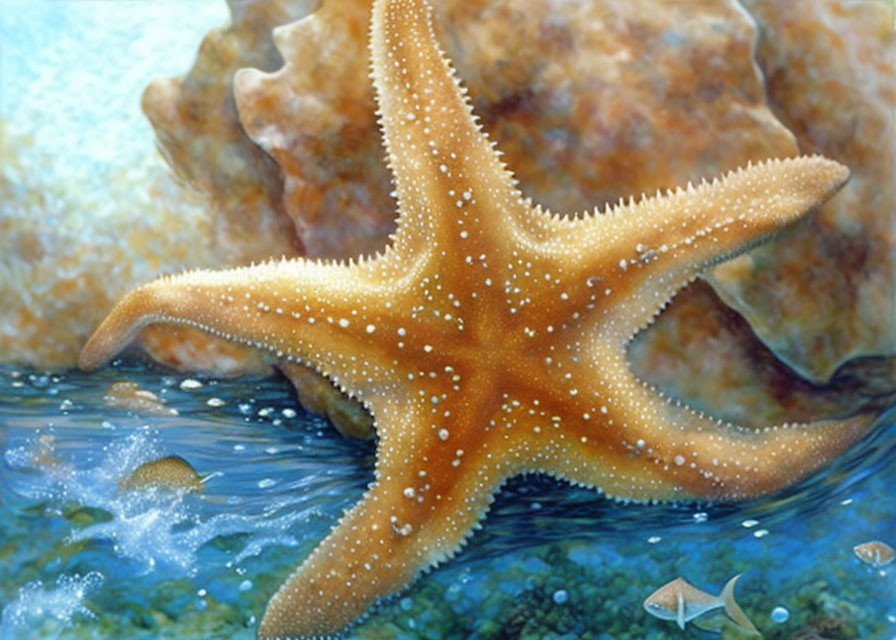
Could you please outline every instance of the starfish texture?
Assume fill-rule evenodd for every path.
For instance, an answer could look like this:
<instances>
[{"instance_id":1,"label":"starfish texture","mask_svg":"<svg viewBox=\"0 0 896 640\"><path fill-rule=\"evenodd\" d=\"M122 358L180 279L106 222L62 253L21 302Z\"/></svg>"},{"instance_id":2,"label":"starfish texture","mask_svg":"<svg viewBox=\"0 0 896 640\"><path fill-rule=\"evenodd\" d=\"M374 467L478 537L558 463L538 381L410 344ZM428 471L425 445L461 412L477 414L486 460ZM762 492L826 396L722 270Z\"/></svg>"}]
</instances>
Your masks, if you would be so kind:
<instances>
[{"instance_id":1,"label":"starfish texture","mask_svg":"<svg viewBox=\"0 0 896 640\"><path fill-rule=\"evenodd\" d=\"M742 252L773 235L829 197L848 179L847 168L819 156L772 160L732 172L721 179L578 216L560 217L526 201L475 120L460 84L433 36L430 9L425 0L376 0L371 29L372 66L382 125L400 213L396 232L383 253L346 264L293 259L224 271L197 271L157 280L132 291L102 324L82 351L80 366L94 369L118 351L145 325L159 322L189 325L315 368L365 405L375 418L378 440L375 480L360 500L272 597L257 633L264 638L332 635L353 622L380 598L399 591L422 572L454 554L482 518L495 492L509 476L539 471L590 486L622 500L740 499L766 494L798 480L847 448L866 429L868 418L751 428L717 421L666 398L633 376L625 360L628 340L651 321L675 293L707 266Z\"/></svg>"}]
</instances>

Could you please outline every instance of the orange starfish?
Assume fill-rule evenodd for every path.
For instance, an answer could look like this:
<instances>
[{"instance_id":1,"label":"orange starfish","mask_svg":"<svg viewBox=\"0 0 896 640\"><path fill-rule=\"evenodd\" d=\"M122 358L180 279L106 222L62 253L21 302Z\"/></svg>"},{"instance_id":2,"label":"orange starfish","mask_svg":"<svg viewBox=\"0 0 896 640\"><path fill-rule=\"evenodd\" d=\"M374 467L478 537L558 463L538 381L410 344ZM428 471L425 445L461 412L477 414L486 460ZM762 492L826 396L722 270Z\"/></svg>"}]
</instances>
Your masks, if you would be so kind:
<instances>
[{"instance_id":1,"label":"orange starfish","mask_svg":"<svg viewBox=\"0 0 896 640\"><path fill-rule=\"evenodd\" d=\"M379 437L375 479L367 492L273 596L258 630L260 638L328 635L348 626L380 598L400 590L423 571L456 553L507 477L534 470L592 486L614 497L629 500L739 499L766 493L798 480L844 450L868 425L865 419L774 426L759 430L720 422L668 400L633 376L626 363L626 345L699 270L762 242L833 194L848 178L847 168L819 156L774 160L736 171L719 180L576 217L559 217L526 201L475 121L465 95L433 36L429 5L423 0L377 0L373 8L371 50L382 125L399 206L398 228L386 251L348 264L294 259L220 272L197 271L155 281L132 291L114 310L83 349L80 366L93 369L117 352L143 325L158 322L187 324L316 368L372 411Z\"/></svg>"}]
</instances>

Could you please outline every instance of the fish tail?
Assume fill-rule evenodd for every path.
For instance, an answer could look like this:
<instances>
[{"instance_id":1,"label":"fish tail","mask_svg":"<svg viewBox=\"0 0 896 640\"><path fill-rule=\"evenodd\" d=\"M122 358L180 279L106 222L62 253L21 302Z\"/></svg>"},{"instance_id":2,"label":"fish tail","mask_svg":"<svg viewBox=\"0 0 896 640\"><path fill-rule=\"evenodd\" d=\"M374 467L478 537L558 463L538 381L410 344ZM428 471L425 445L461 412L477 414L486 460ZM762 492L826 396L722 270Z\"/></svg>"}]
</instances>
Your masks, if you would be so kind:
<instances>
[{"instance_id":1,"label":"fish tail","mask_svg":"<svg viewBox=\"0 0 896 640\"><path fill-rule=\"evenodd\" d=\"M740 607L735 600L734 593L735 584L742 574L736 575L727 582L719 596L726 613L737 625L747 631L757 635L761 635Z\"/></svg>"}]
</instances>

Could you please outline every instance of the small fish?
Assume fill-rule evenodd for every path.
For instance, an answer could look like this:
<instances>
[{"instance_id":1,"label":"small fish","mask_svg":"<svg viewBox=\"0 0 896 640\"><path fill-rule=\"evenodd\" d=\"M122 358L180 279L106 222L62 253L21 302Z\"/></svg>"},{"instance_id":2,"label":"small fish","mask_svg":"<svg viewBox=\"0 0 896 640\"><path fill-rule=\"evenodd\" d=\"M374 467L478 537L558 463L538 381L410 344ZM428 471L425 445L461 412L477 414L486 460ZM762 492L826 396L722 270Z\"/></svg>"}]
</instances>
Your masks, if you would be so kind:
<instances>
[{"instance_id":1,"label":"small fish","mask_svg":"<svg viewBox=\"0 0 896 640\"><path fill-rule=\"evenodd\" d=\"M870 541L854 546L853 550L856 556L863 562L876 568L891 564L896 558L896 552L892 547L885 543L880 541Z\"/></svg>"},{"instance_id":2,"label":"small fish","mask_svg":"<svg viewBox=\"0 0 896 640\"><path fill-rule=\"evenodd\" d=\"M682 578L678 578L660 587L644 601L644 609L652 615L664 620L675 620L680 628L684 629L686 623L709 611L723 607L725 612L738 626L753 634L760 635L757 630L734 599L734 587L741 574L738 574L729 580L717 597L693 586Z\"/></svg>"},{"instance_id":3,"label":"small fish","mask_svg":"<svg viewBox=\"0 0 896 640\"><path fill-rule=\"evenodd\" d=\"M185 489L189 491L201 491L204 483L209 478L202 478L187 460L177 455L171 455L147 462L139 466L125 478L119 481L119 487L126 490L153 486L171 489Z\"/></svg>"}]
</instances>

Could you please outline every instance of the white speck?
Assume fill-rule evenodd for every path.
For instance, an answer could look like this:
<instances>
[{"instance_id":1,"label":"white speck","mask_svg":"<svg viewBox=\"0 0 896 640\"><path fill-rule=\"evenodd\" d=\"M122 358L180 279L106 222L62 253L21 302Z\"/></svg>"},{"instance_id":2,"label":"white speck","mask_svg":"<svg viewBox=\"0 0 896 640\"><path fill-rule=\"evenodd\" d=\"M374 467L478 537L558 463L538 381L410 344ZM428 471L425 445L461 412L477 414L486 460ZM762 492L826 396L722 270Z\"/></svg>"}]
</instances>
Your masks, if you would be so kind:
<instances>
[{"instance_id":1,"label":"white speck","mask_svg":"<svg viewBox=\"0 0 896 640\"><path fill-rule=\"evenodd\" d=\"M753 533L754 537L759 538L760 538L764 537L770 533L767 529L759 529Z\"/></svg>"},{"instance_id":2,"label":"white speck","mask_svg":"<svg viewBox=\"0 0 896 640\"><path fill-rule=\"evenodd\" d=\"M266 478L261 480L257 483L257 486L262 489L269 488L277 484L276 480L270 478Z\"/></svg>"},{"instance_id":3,"label":"white speck","mask_svg":"<svg viewBox=\"0 0 896 640\"><path fill-rule=\"evenodd\" d=\"M627 267L627 262L625 259L621 259L619 262L619 265L624 271Z\"/></svg>"},{"instance_id":4,"label":"white speck","mask_svg":"<svg viewBox=\"0 0 896 640\"><path fill-rule=\"evenodd\" d=\"M250 580L247 579L242 581L238 587L239 591L244 592L249 590L252 588L253 584Z\"/></svg>"},{"instance_id":5,"label":"white speck","mask_svg":"<svg viewBox=\"0 0 896 640\"><path fill-rule=\"evenodd\" d=\"M746 528L751 528L756 526L760 523L759 522L758 520L751 519L747 519L742 522L741 525Z\"/></svg>"},{"instance_id":6,"label":"white speck","mask_svg":"<svg viewBox=\"0 0 896 640\"><path fill-rule=\"evenodd\" d=\"M338 321L339 326L343 328L345 328L349 326L349 322L347 319L343 318Z\"/></svg>"},{"instance_id":7,"label":"white speck","mask_svg":"<svg viewBox=\"0 0 896 640\"><path fill-rule=\"evenodd\" d=\"M412 487L408 487L403 490L403 495L407 498L414 498L415 496L415 489Z\"/></svg>"},{"instance_id":8,"label":"white speck","mask_svg":"<svg viewBox=\"0 0 896 640\"><path fill-rule=\"evenodd\" d=\"M681 466L685 464L685 458L680 453L673 458L674 463L678 466Z\"/></svg>"},{"instance_id":9,"label":"white speck","mask_svg":"<svg viewBox=\"0 0 896 640\"><path fill-rule=\"evenodd\" d=\"M182 381L179 386L181 390L192 390L201 388L203 385L203 383L197 380L188 378Z\"/></svg>"},{"instance_id":10,"label":"white speck","mask_svg":"<svg viewBox=\"0 0 896 640\"><path fill-rule=\"evenodd\" d=\"M404 328L400 328L397 330L397 334L400 336L404 336L406 335L406 331Z\"/></svg>"},{"instance_id":11,"label":"white speck","mask_svg":"<svg viewBox=\"0 0 896 640\"><path fill-rule=\"evenodd\" d=\"M448 167L444 164L442 164L439 166L439 170L444 173L447 172Z\"/></svg>"},{"instance_id":12,"label":"white speck","mask_svg":"<svg viewBox=\"0 0 896 640\"><path fill-rule=\"evenodd\" d=\"M446 428L441 428L438 432L438 436L442 441L446 440L449 436L449 432Z\"/></svg>"},{"instance_id":13,"label":"white speck","mask_svg":"<svg viewBox=\"0 0 896 640\"><path fill-rule=\"evenodd\" d=\"M563 589L559 589L554 592L552 597L554 602L557 604L564 604L568 601L569 597L567 591Z\"/></svg>"},{"instance_id":14,"label":"white speck","mask_svg":"<svg viewBox=\"0 0 896 640\"><path fill-rule=\"evenodd\" d=\"M283 417L288 419L295 418L297 414L297 413L294 409L290 408L286 408L281 411L281 413Z\"/></svg>"},{"instance_id":15,"label":"white speck","mask_svg":"<svg viewBox=\"0 0 896 640\"><path fill-rule=\"evenodd\" d=\"M647 539L648 544L655 544L661 541L663 539L659 536L652 536Z\"/></svg>"},{"instance_id":16,"label":"white speck","mask_svg":"<svg viewBox=\"0 0 896 640\"><path fill-rule=\"evenodd\" d=\"M426 344L423 348L426 353L430 353L433 349L432 345Z\"/></svg>"},{"instance_id":17,"label":"white speck","mask_svg":"<svg viewBox=\"0 0 896 640\"><path fill-rule=\"evenodd\" d=\"M375 325L372 324L368 324L365 329L368 334L372 334L375 330Z\"/></svg>"},{"instance_id":18,"label":"white speck","mask_svg":"<svg viewBox=\"0 0 896 640\"><path fill-rule=\"evenodd\" d=\"M790 614L788 609L784 607L779 605L774 608L771 613L770 616L773 621L779 624L786 622L789 618Z\"/></svg>"},{"instance_id":19,"label":"white speck","mask_svg":"<svg viewBox=\"0 0 896 640\"><path fill-rule=\"evenodd\" d=\"M225 405L226 403L222 398L212 397L207 400L206 404L211 407L220 407Z\"/></svg>"}]
</instances>

